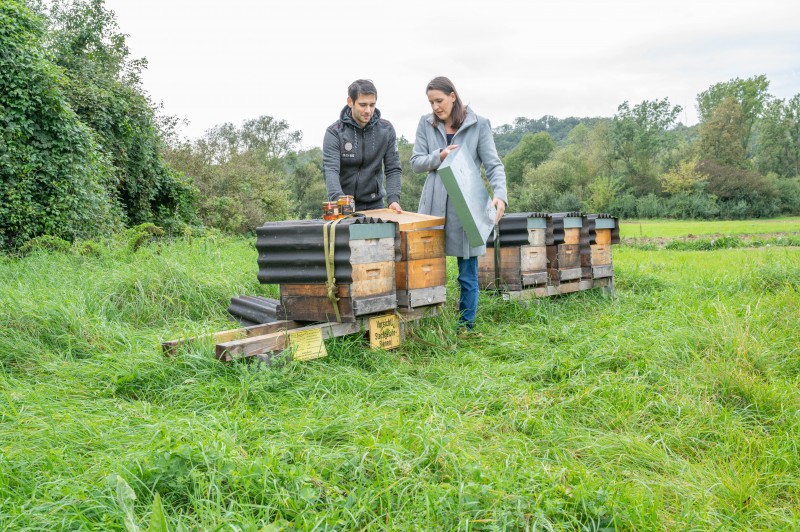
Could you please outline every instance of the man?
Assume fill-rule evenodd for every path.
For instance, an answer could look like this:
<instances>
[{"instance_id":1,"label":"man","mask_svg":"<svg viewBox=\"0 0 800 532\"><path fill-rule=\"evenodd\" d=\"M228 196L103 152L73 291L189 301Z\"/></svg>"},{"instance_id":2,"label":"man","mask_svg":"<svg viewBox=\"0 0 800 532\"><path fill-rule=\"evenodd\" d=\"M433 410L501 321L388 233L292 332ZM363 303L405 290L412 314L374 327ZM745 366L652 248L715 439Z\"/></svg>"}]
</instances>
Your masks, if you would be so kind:
<instances>
[{"instance_id":1,"label":"man","mask_svg":"<svg viewBox=\"0 0 800 532\"><path fill-rule=\"evenodd\" d=\"M376 109L377 91L371 80L358 79L349 86L347 104L341 112L339 120L327 128L323 143L323 169L329 200L334 201L342 195L354 196L356 211L384 208L384 197L390 209L400 212L401 167L395 131L391 123L381 118L380 111Z\"/></svg>"}]
</instances>

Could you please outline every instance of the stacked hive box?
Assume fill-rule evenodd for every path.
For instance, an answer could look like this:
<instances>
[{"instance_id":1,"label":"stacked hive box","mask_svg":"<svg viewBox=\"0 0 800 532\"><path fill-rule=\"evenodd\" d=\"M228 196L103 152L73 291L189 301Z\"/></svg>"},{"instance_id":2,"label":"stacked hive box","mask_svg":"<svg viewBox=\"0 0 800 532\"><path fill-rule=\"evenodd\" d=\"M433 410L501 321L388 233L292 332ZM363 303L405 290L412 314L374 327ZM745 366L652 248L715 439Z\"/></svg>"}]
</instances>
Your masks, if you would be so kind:
<instances>
[{"instance_id":1,"label":"stacked hive box","mask_svg":"<svg viewBox=\"0 0 800 532\"><path fill-rule=\"evenodd\" d=\"M618 218L606 214L591 214L585 217L584 221L588 228L588 241L590 248L590 267L592 279L613 278L613 267L611 251L611 245L620 243Z\"/></svg>"},{"instance_id":2,"label":"stacked hive box","mask_svg":"<svg viewBox=\"0 0 800 532\"><path fill-rule=\"evenodd\" d=\"M553 234L550 214L544 213L513 213L505 216L500 220L498 242L492 236L487 242L487 254L478 258L478 268L479 284L482 289L502 289L513 291L544 285L548 283L548 269L547 246L553 244ZM495 256L499 251L500 275L495 271Z\"/></svg>"},{"instance_id":3,"label":"stacked hive box","mask_svg":"<svg viewBox=\"0 0 800 532\"><path fill-rule=\"evenodd\" d=\"M261 283L280 284L280 302L279 315L289 320L354 322L356 317L394 309L398 306L395 290L395 261L398 255L397 224L370 217L341 219L335 227L333 262L333 275L335 282L336 309L329 295L327 285L326 256L324 245L324 220L270 222L257 229L257 243L259 271L258 278Z\"/></svg>"},{"instance_id":4,"label":"stacked hive box","mask_svg":"<svg viewBox=\"0 0 800 532\"><path fill-rule=\"evenodd\" d=\"M398 308L410 309L442 303L446 300L446 266L445 249L444 218L408 212L397 213L389 209L363 211L366 215L397 223L400 231L400 256L395 265L396 271L396 291Z\"/></svg>"},{"instance_id":5,"label":"stacked hive box","mask_svg":"<svg viewBox=\"0 0 800 532\"><path fill-rule=\"evenodd\" d=\"M547 246L548 272L551 283L557 285L568 283L578 283L583 276L582 263L582 256L586 257L590 251L584 245L582 250L581 241L588 243L588 228L584 227L582 214L578 212L552 214L553 236L553 244Z\"/></svg>"}]
</instances>

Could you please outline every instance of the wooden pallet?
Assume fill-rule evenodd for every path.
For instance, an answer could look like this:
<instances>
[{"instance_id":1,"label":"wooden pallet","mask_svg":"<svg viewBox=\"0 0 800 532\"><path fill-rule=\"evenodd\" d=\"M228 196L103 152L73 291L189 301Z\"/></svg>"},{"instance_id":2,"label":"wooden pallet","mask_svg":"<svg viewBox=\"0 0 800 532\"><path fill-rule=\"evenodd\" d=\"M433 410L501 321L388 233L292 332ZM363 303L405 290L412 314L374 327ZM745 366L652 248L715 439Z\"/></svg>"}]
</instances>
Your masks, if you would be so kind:
<instances>
[{"instance_id":1,"label":"wooden pallet","mask_svg":"<svg viewBox=\"0 0 800 532\"><path fill-rule=\"evenodd\" d=\"M162 350L165 356L175 356L181 348L202 341L214 342L216 358L222 361L229 361L255 357L262 361L269 361L283 351L287 346L287 341L290 334L305 331L320 330L323 340L336 337L369 332L369 319L377 316L371 315L357 318L354 322L347 323L335 322L312 323L284 320L267 324L229 330L183 339L171 340L162 343ZM407 310L402 309L397 312L399 318L401 342L405 335L406 326L423 318L436 315L441 305L433 305Z\"/></svg>"}]
</instances>

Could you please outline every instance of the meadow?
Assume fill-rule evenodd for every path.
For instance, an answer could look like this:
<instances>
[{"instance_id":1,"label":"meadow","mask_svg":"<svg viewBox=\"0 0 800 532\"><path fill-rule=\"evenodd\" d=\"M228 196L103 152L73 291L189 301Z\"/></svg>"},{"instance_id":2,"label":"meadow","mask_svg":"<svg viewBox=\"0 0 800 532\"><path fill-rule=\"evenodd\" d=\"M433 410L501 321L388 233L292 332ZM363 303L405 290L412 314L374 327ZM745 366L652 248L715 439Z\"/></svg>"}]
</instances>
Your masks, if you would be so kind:
<instances>
[{"instance_id":1,"label":"meadow","mask_svg":"<svg viewBox=\"0 0 800 532\"><path fill-rule=\"evenodd\" d=\"M275 287L258 285L254 239L208 236L130 246L114 241L64 252L38 250L24 257L0 256L0 529L17 530L705 530L794 530L800 528L800 251L794 246L751 246L698 251L621 245L614 248L616 298L595 290L518 305L482 293L476 335L460 339L455 333L456 277L450 263L447 305L440 315L420 323L397 351L372 351L361 336L327 341L329 357L305 363L285 361L272 365L216 362L211 344L199 343L169 359L161 354L160 341L232 328L226 310L230 296L242 294L276 296ZM696 221L688 232L699 235L721 232Z\"/></svg>"}]
</instances>

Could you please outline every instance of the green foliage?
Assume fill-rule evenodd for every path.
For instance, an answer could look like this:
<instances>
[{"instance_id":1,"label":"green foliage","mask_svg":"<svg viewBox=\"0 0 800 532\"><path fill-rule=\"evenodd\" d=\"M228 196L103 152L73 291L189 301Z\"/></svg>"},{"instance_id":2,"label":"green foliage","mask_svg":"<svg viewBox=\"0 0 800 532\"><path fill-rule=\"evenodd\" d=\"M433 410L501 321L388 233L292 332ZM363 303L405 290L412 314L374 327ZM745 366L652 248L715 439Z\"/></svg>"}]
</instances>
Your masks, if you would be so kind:
<instances>
[{"instance_id":1,"label":"green foliage","mask_svg":"<svg viewBox=\"0 0 800 532\"><path fill-rule=\"evenodd\" d=\"M106 191L112 180L112 171L106 159L101 153L92 133L72 110L66 96L67 82L62 73L49 59L42 46L44 31L42 23L21 1L9 0L0 3L0 127L0 248L13 248L39 235L50 235L68 240L101 233L118 223L119 218Z\"/></svg>"},{"instance_id":2,"label":"green foliage","mask_svg":"<svg viewBox=\"0 0 800 532\"><path fill-rule=\"evenodd\" d=\"M800 176L793 178L774 178L775 185L778 190L781 204L780 208L781 214L787 215L800 213Z\"/></svg>"},{"instance_id":3,"label":"green foliage","mask_svg":"<svg viewBox=\"0 0 800 532\"><path fill-rule=\"evenodd\" d=\"M165 233L163 229L148 222L127 229L125 233L125 239L127 242L127 248L131 253L135 252L144 245L157 240L165 235Z\"/></svg>"},{"instance_id":4,"label":"green foliage","mask_svg":"<svg viewBox=\"0 0 800 532\"><path fill-rule=\"evenodd\" d=\"M746 152L751 136L753 126L763 110L766 103L770 97L768 92L769 82L764 74L743 80L736 77L728 81L715 84L705 91L701 92L697 97L697 107L700 114L701 123L711 119L717 109L729 98L733 99L739 104L741 112L741 124L739 142L742 150Z\"/></svg>"},{"instance_id":5,"label":"green foliage","mask_svg":"<svg viewBox=\"0 0 800 532\"><path fill-rule=\"evenodd\" d=\"M719 199L720 211L721 216L732 218L769 217L779 212L779 205L777 201L778 190L773 180L754 171L738 167L721 165L713 161L701 161L697 166L697 170L708 177L705 190Z\"/></svg>"},{"instance_id":6,"label":"green foliage","mask_svg":"<svg viewBox=\"0 0 800 532\"><path fill-rule=\"evenodd\" d=\"M398 147L400 156L402 177L401 198L400 205L404 210L415 211L418 209L419 202L424 184L427 177L427 173L415 173L411 167L410 161L413 148L413 144L408 141L405 137L401 136L398 140Z\"/></svg>"},{"instance_id":7,"label":"green foliage","mask_svg":"<svg viewBox=\"0 0 800 532\"><path fill-rule=\"evenodd\" d=\"M660 152L671 148L676 142L675 136L669 132L683 108L671 105L667 97L661 100L644 101L631 108L627 101L622 103L612 121L609 133L614 158L621 163L628 184L638 193L656 192L658 185L653 176L658 172L657 163Z\"/></svg>"},{"instance_id":8,"label":"green foliage","mask_svg":"<svg viewBox=\"0 0 800 532\"><path fill-rule=\"evenodd\" d=\"M698 161L693 159L689 159L680 162L676 168L661 175L659 178L663 192L669 194L684 193L699 189L708 177L696 170Z\"/></svg>"},{"instance_id":9,"label":"green foliage","mask_svg":"<svg viewBox=\"0 0 800 532\"><path fill-rule=\"evenodd\" d=\"M251 232L267 221L288 219L294 208L310 213L316 162L314 152L286 160L293 175L285 174L286 166L282 160L300 142L300 132L290 131L287 122L267 116L262 116L244 122L240 127L227 123L212 128L201 138L193 142L184 142L170 148L165 155L171 166L189 176L200 191L199 214L204 224L231 233ZM293 205L289 194L296 190L297 205ZM307 189L299 190L302 183L312 186Z\"/></svg>"},{"instance_id":10,"label":"green foliage","mask_svg":"<svg viewBox=\"0 0 800 532\"><path fill-rule=\"evenodd\" d=\"M548 133L556 143L560 144L564 142L573 129L581 124L590 127L607 120L606 118L582 118L570 117L562 119L549 115L545 115L538 119L529 119L522 117L516 118L512 124L504 124L494 129L495 143L500 157L504 158L521 140L527 133L536 134L542 132Z\"/></svg>"},{"instance_id":11,"label":"green foliage","mask_svg":"<svg viewBox=\"0 0 800 532\"><path fill-rule=\"evenodd\" d=\"M85 124L97 135L99 147L112 165L112 175L107 185L108 191L119 203L129 224L154 222L178 231L183 224L194 220L195 189L180 175L166 165L161 156L162 143L155 116L154 106L138 83L146 64L146 60L131 60L125 41L125 35L119 32L114 13L105 9L102 0L57 0L50 5L47 14L50 26L46 42L56 64L62 67L68 79L65 94L71 107Z\"/></svg>"},{"instance_id":12,"label":"green foliage","mask_svg":"<svg viewBox=\"0 0 800 532\"><path fill-rule=\"evenodd\" d=\"M703 159L710 160L722 165L741 167L746 167L746 144L742 145L741 138L747 134L747 127L741 105L732 97L725 97L713 110L710 115L700 126L700 138L699 147L700 155Z\"/></svg>"},{"instance_id":13,"label":"green foliage","mask_svg":"<svg viewBox=\"0 0 800 532\"><path fill-rule=\"evenodd\" d=\"M535 168L548 159L555 148L556 144L552 137L546 131L534 134L530 133L525 134L520 141L504 158L504 165L508 182L510 184L517 184L522 181L524 171L529 167Z\"/></svg>"},{"instance_id":14,"label":"green foliage","mask_svg":"<svg viewBox=\"0 0 800 532\"><path fill-rule=\"evenodd\" d=\"M284 159L285 171L285 188L289 191L295 206L293 211L298 219L315 218L320 218L322 214L321 202L327 200L327 191L322 172L322 152L320 148L314 148L308 151L294 152L289 152Z\"/></svg>"},{"instance_id":15,"label":"green foliage","mask_svg":"<svg viewBox=\"0 0 800 532\"><path fill-rule=\"evenodd\" d=\"M623 186L621 177L615 176L598 176L589 186L589 198L585 210L594 213L603 213L608 212L617 196L622 191Z\"/></svg>"},{"instance_id":16,"label":"green foliage","mask_svg":"<svg viewBox=\"0 0 800 532\"><path fill-rule=\"evenodd\" d=\"M797 94L787 102L777 99L770 101L766 106L761 120L756 123L755 164L759 171L764 174L773 173L783 177L795 177L800 176L800 94Z\"/></svg>"},{"instance_id":17,"label":"green foliage","mask_svg":"<svg viewBox=\"0 0 800 532\"><path fill-rule=\"evenodd\" d=\"M28 241L19 248L19 254L24 255L37 251L50 251L66 253L70 251L72 244L69 242L60 238L47 235L41 235Z\"/></svg>"}]
</instances>

